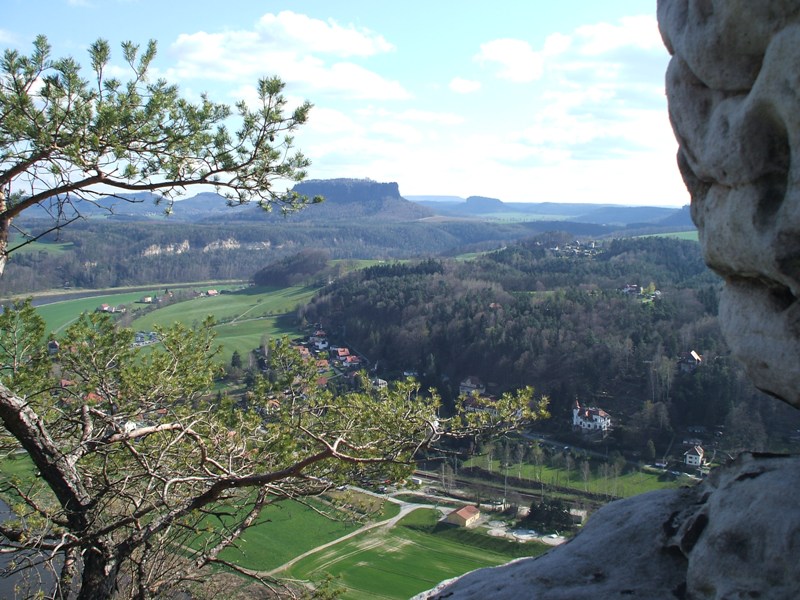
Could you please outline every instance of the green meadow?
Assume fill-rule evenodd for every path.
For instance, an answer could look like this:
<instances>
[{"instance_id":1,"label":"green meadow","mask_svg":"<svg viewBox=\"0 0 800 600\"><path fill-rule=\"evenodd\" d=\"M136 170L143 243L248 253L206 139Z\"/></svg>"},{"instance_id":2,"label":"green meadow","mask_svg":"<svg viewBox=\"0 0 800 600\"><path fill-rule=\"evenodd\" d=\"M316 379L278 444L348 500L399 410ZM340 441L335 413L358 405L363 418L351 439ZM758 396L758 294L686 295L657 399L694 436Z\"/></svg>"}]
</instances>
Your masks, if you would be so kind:
<instances>
[{"instance_id":1,"label":"green meadow","mask_svg":"<svg viewBox=\"0 0 800 600\"><path fill-rule=\"evenodd\" d=\"M236 350L244 356L253 349L259 346L264 336L298 335L292 316L297 307L308 301L319 288L306 286L282 288L252 287L232 290L214 297L204 296L179 302L160 308L139 303L142 297L164 293L161 287L146 291L126 292L73 300L62 301L38 307L37 311L45 319L47 331L57 335L78 318L81 313L95 311L100 304L124 305L131 311L154 308L132 321L130 326L135 330L150 331L156 326L168 327L176 322L192 325L212 316L216 323L217 340L223 348L219 361L229 362L232 353ZM198 285L195 289L204 290L211 286ZM225 290L227 286L216 286L221 290Z\"/></svg>"},{"instance_id":2,"label":"green meadow","mask_svg":"<svg viewBox=\"0 0 800 600\"><path fill-rule=\"evenodd\" d=\"M662 233L639 236L637 237L666 237L685 240L694 241L698 241L698 234L697 230L690 230L688 231L683 231Z\"/></svg>"},{"instance_id":3,"label":"green meadow","mask_svg":"<svg viewBox=\"0 0 800 600\"><path fill-rule=\"evenodd\" d=\"M147 295L152 295L162 290L143 291L119 293L111 293L107 295L71 300L61 301L37 307L38 314L44 318L47 332L52 332L57 335L70 324L76 320L83 312L94 312L99 305L106 304L117 306L122 304L131 305Z\"/></svg>"},{"instance_id":4,"label":"green meadow","mask_svg":"<svg viewBox=\"0 0 800 600\"><path fill-rule=\"evenodd\" d=\"M496 474L503 474L529 481L532 488L539 483L570 488L595 494L619 497L628 497L651 491L668 487L677 487L682 483L681 478L674 481L661 480L658 473L641 470L633 470L614 476L611 472L606 476L598 472L598 465L593 465L585 480L578 464L569 470L565 468L524 463L511 465L505 471L498 460L488 460L487 456L476 456L465 462L464 467L477 467Z\"/></svg>"},{"instance_id":5,"label":"green meadow","mask_svg":"<svg viewBox=\"0 0 800 600\"><path fill-rule=\"evenodd\" d=\"M365 522L363 515L355 516L335 509L319 500L309 499L306 504L296 501L286 500L266 507L257 523L246 531L235 545L223 551L222 558L244 568L261 572L273 570L305 552L338 539L364 526ZM396 504L383 501L379 511L372 520L385 520L397 514L400 510ZM327 512L332 518L322 515Z\"/></svg>"},{"instance_id":6,"label":"green meadow","mask_svg":"<svg viewBox=\"0 0 800 600\"><path fill-rule=\"evenodd\" d=\"M210 315L216 322L217 342L224 346L219 360L228 363L233 351L238 351L243 357L259 346L264 336L296 335L300 333L294 325L294 320L286 316L293 314L297 307L307 302L319 288L304 286L283 288L250 287L213 297L200 297L170 305L153 311L133 321L131 326L136 330L150 331L156 326L168 327L178 321L188 325L201 322Z\"/></svg>"},{"instance_id":7,"label":"green meadow","mask_svg":"<svg viewBox=\"0 0 800 600\"><path fill-rule=\"evenodd\" d=\"M71 249L73 245L72 243L50 242L37 241L28 243L23 246L19 245L24 242L24 237L17 233L12 233L9 242L9 247L13 249L16 247L20 246L17 250L13 251L20 253L32 253L43 252L47 254L59 255Z\"/></svg>"},{"instance_id":8,"label":"green meadow","mask_svg":"<svg viewBox=\"0 0 800 600\"><path fill-rule=\"evenodd\" d=\"M337 578L335 583L345 589L341 598L348 600L364 600L376 598L404 599L429 589L446 579L457 576L478 568L502 564L517 556L542 554L548 548L538 543L522 544L437 523L438 511L420 508L406 516L393 528L378 527L348 539L298 561L277 576L304 581L320 582L329 574Z\"/></svg>"}]
</instances>

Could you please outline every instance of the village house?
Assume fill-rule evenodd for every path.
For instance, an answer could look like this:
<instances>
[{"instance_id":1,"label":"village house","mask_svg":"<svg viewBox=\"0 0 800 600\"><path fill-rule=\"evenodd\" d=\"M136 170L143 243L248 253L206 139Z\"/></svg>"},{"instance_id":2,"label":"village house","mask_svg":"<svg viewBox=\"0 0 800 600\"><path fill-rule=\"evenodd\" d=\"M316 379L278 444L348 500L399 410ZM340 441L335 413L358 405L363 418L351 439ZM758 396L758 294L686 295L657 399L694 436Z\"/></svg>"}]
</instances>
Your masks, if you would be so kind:
<instances>
[{"instance_id":1,"label":"village house","mask_svg":"<svg viewBox=\"0 0 800 600\"><path fill-rule=\"evenodd\" d=\"M446 522L463 527L470 527L476 524L480 518L481 514L479 509L476 506L468 505L450 512L445 519Z\"/></svg>"},{"instance_id":2,"label":"village house","mask_svg":"<svg viewBox=\"0 0 800 600\"><path fill-rule=\"evenodd\" d=\"M694 446L684 453L685 463L688 467L689 466L699 467L705 465L704 454L704 450L700 445Z\"/></svg>"},{"instance_id":3,"label":"village house","mask_svg":"<svg viewBox=\"0 0 800 600\"><path fill-rule=\"evenodd\" d=\"M573 410L573 417L572 424L574 429L579 429L583 432L600 431L605 433L611 429L611 419L610 415L601 409L593 407L581 407L577 398Z\"/></svg>"},{"instance_id":4,"label":"village house","mask_svg":"<svg viewBox=\"0 0 800 600\"><path fill-rule=\"evenodd\" d=\"M683 353L679 356L678 365L681 372L693 372L697 367L701 365L703 357L693 350L687 353Z\"/></svg>"},{"instance_id":5,"label":"village house","mask_svg":"<svg viewBox=\"0 0 800 600\"><path fill-rule=\"evenodd\" d=\"M325 337L321 337L316 335L309 337L309 344L313 345L316 351L323 351L329 349L329 343Z\"/></svg>"},{"instance_id":6,"label":"village house","mask_svg":"<svg viewBox=\"0 0 800 600\"><path fill-rule=\"evenodd\" d=\"M346 367L353 368L358 368L361 364L361 359L357 356L353 355L349 355L344 358L343 363Z\"/></svg>"},{"instance_id":7,"label":"village house","mask_svg":"<svg viewBox=\"0 0 800 600\"><path fill-rule=\"evenodd\" d=\"M465 398L463 402L463 410L466 412L484 412L496 417L499 414L497 408L493 405L498 399L492 396L480 396L470 395Z\"/></svg>"},{"instance_id":8,"label":"village house","mask_svg":"<svg viewBox=\"0 0 800 600\"><path fill-rule=\"evenodd\" d=\"M485 386L479 378L475 376L468 376L459 384L459 395L466 395L470 396L476 393L479 395L484 394L486 390Z\"/></svg>"}]
</instances>

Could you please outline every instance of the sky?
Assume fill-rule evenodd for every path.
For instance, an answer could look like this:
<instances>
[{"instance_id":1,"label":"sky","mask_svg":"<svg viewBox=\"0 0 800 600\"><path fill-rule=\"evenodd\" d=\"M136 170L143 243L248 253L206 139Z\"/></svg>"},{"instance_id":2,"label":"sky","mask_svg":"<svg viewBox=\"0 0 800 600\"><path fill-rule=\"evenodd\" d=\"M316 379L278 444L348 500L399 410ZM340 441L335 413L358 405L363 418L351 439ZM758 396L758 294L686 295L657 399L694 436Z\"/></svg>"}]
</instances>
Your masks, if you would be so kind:
<instances>
[{"instance_id":1,"label":"sky","mask_svg":"<svg viewBox=\"0 0 800 600\"><path fill-rule=\"evenodd\" d=\"M486 196L509 202L588 202L679 207L690 202L675 161L677 146L667 115L663 78L669 58L657 29L655 0L496 0L405 0L401 2L358 0L3 0L0 46L29 54L35 35L46 34L56 57L70 56L87 65L86 48L99 37L110 41L115 52L111 62L122 68L120 41L130 40L144 46L150 38L157 41L159 50L153 74L178 85L184 96L195 100L205 91L213 101L228 103L254 98L258 78L277 74L286 83L285 96L295 105L306 99L314 105L309 120L295 136L296 145L312 162L307 178L367 178L381 182L398 182L401 195Z\"/></svg>"}]
</instances>

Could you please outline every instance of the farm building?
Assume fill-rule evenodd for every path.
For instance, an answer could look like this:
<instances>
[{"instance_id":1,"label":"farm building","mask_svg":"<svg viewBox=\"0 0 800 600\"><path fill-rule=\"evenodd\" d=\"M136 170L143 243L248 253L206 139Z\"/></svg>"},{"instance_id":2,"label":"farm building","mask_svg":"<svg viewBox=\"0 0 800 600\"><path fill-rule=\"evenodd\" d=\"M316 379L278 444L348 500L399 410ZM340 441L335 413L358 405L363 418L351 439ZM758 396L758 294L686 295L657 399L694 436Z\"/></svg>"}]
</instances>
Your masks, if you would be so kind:
<instances>
[{"instance_id":1,"label":"farm building","mask_svg":"<svg viewBox=\"0 0 800 600\"><path fill-rule=\"evenodd\" d=\"M464 527L469 527L477 523L480 518L481 514L479 509L472 505L468 505L455 510L448 514L445 520L449 523Z\"/></svg>"}]
</instances>

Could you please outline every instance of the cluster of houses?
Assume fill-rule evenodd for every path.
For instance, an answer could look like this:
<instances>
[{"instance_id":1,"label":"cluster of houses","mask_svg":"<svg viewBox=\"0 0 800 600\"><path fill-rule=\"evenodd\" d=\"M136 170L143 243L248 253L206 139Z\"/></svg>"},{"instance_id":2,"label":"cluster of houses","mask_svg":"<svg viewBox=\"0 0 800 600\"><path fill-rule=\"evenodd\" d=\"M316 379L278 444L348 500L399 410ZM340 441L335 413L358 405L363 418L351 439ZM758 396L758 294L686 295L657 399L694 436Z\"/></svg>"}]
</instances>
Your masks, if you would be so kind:
<instances>
[{"instance_id":1,"label":"cluster of houses","mask_svg":"<svg viewBox=\"0 0 800 600\"><path fill-rule=\"evenodd\" d=\"M486 394L486 386L477 376L469 376L460 382L459 387L459 396L465 396L463 407L466 412L484 412L496 415L496 409L492 407L492 403L497 399L494 396Z\"/></svg>"},{"instance_id":2,"label":"cluster of houses","mask_svg":"<svg viewBox=\"0 0 800 600\"><path fill-rule=\"evenodd\" d=\"M652 301L660 298L662 295L662 291L652 288L646 289L637 284L627 284L619 290L622 294L640 299L644 302Z\"/></svg>"},{"instance_id":3,"label":"cluster of houses","mask_svg":"<svg viewBox=\"0 0 800 600\"><path fill-rule=\"evenodd\" d=\"M157 333L153 331L147 332L141 331L137 331L134 335L134 346L143 346L156 343L160 341L159 337Z\"/></svg>"},{"instance_id":4,"label":"cluster of houses","mask_svg":"<svg viewBox=\"0 0 800 600\"><path fill-rule=\"evenodd\" d=\"M363 358L349 348L342 346L331 346L327 334L322 328L318 328L308 338L305 342L295 345L295 349L307 360L315 360L318 372L321 376L333 369L350 374L353 374L365 365ZM327 377L320 377L317 383L323 387L327 382Z\"/></svg>"},{"instance_id":5,"label":"cluster of houses","mask_svg":"<svg viewBox=\"0 0 800 600\"><path fill-rule=\"evenodd\" d=\"M158 295L145 295L137 302L145 304L158 304L169 300L174 297L174 293L169 290L165 290L164 294ZM195 298L202 297L216 297L222 293L216 289L209 289L205 290L191 290L191 297Z\"/></svg>"},{"instance_id":6,"label":"cluster of houses","mask_svg":"<svg viewBox=\"0 0 800 600\"><path fill-rule=\"evenodd\" d=\"M549 252L556 256L577 257L575 256L588 257L594 257L600 254L603 250L597 245L595 241L590 241L582 242L579 240L575 240L564 245L558 245L548 248Z\"/></svg>"},{"instance_id":7,"label":"cluster of houses","mask_svg":"<svg viewBox=\"0 0 800 600\"><path fill-rule=\"evenodd\" d=\"M127 309L124 305L114 306L108 304L104 303L100 305L94 310L97 312L113 314L123 314L127 312Z\"/></svg>"}]
</instances>

